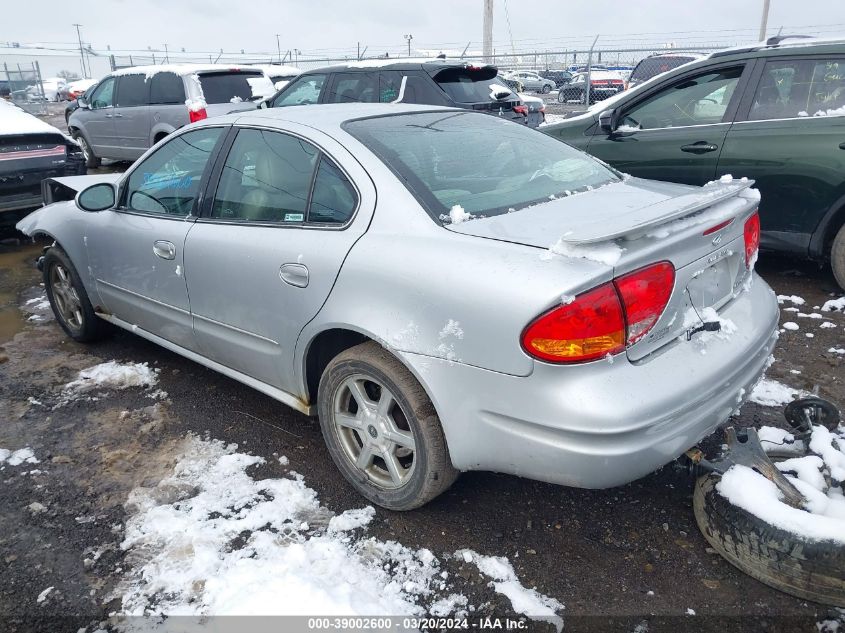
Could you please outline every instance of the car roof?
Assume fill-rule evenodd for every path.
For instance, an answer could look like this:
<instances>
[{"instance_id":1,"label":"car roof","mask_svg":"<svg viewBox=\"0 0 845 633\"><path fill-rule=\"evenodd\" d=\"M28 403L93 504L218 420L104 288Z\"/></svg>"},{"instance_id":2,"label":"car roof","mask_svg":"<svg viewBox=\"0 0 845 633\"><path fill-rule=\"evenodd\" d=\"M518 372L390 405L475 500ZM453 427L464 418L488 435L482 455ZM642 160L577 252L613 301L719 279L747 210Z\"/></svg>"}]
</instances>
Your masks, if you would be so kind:
<instances>
[{"instance_id":1,"label":"car roof","mask_svg":"<svg viewBox=\"0 0 845 633\"><path fill-rule=\"evenodd\" d=\"M206 72L238 72L242 71L256 73L262 73L261 69L251 65L225 64L202 64L177 63L173 64L164 64L158 65L136 66L119 69L109 74L116 76L135 74L144 74L148 79L157 73L168 72L183 76Z\"/></svg>"},{"instance_id":2,"label":"car roof","mask_svg":"<svg viewBox=\"0 0 845 633\"><path fill-rule=\"evenodd\" d=\"M845 38L818 38L800 35L786 35L784 36L775 36L765 41L747 45L728 48L711 53L707 58L711 59L737 55L746 55L750 53L756 53L760 56L775 56L784 52L805 54L822 53L830 53L832 48L838 48L837 53L845 46Z\"/></svg>"},{"instance_id":3,"label":"car roof","mask_svg":"<svg viewBox=\"0 0 845 633\"><path fill-rule=\"evenodd\" d=\"M437 106L410 104L373 103L345 103L343 104L318 104L242 111L226 115L204 120L201 125L220 123L244 123L265 124L273 128L277 123L281 128L283 123L290 122L313 127L322 131L339 130L343 124L349 121L380 116L427 112L457 112L466 113L472 111L464 109Z\"/></svg>"},{"instance_id":4,"label":"car roof","mask_svg":"<svg viewBox=\"0 0 845 633\"><path fill-rule=\"evenodd\" d=\"M403 70L416 70L423 69L430 72L448 68L457 68L477 66L477 64L464 60L433 58L407 58L401 59L381 58L356 61L302 71L304 75L318 73L352 71L350 72L378 69Z\"/></svg>"}]
</instances>

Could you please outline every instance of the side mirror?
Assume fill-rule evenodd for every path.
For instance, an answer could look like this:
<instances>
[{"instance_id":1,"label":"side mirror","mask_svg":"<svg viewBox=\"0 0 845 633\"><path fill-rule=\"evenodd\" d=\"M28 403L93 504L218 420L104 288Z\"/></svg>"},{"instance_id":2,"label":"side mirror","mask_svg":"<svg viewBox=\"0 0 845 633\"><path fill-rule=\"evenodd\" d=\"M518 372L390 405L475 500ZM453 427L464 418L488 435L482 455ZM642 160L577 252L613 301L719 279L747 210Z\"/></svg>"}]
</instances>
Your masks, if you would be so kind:
<instances>
[{"instance_id":1,"label":"side mirror","mask_svg":"<svg viewBox=\"0 0 845 633\"><path fill-rule=\"evenodd\" d=\"M611 133L616 129L618 122L618 115L616 109L611 109L600 112L599 116L599 126L601 130L607 133Z\"/></svg>"},{"instance_id":2,"label":"side mirror","mask_svg":"<svg viewBox=\"0 0 845 633\"><path fill-rule=\"evenodd\" d=\"M77 194L75 202L80 209L91 212L98 212L114 207L116 200L115 189L113 185L109 183L97 183L83 190Z\"/></svg>"}]
</instances>

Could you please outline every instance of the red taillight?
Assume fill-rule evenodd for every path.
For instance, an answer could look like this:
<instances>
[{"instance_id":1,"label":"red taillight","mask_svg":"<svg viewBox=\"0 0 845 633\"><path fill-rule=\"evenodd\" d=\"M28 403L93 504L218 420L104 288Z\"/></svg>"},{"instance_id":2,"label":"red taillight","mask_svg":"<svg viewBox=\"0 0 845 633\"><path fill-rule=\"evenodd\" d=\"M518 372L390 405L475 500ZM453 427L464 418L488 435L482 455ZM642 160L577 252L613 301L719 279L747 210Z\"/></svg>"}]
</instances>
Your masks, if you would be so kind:
<instances>
[{"instance_id":1,"label":"red taillight","mask_svg":"<svg viewBox=\"0 0 845 633\"><path fill-rule=\"evenodd\" d=\"M527 116L529 111L528 112L528 107L525 105L515 105L517 106L513 106L513 111L518 113L524 116Z\"/></svg>"},{"instance_id":2,"label":"red taillight","mask_svg":"<svg viewBox=\"0 0 845 633\"><path fill-rule=\"evenodd\" d=\"M670 262L660 262L624 275L580 295L571 303L554 308L534 320L522 333L522 345L527 353L538 359L556 363L584 362L621 352L647 334L659 319L669 300L674 286L675 270Z\"/></svg>"},{"instance_id":3,"label":"red taillight","mask_svg":"<svg viewBox=\"0 0 845 633\"><path fill-rule=\"evenodd\" d=\"M207 118L207 112L205 108L203 108L196 111L189 109L189 120L191 123L202 120Z\"/></svg>"},{"instance_id":4,"label":"red taillight","mask_svg":"<svg viewBox=\"0 0 845 633\"><path fill-rule=\"evenodd\" d=\"M744 227L744 240L746 265L750 268L755 260L760 244L760 221L758 211L755 211L753 215L746 220Z\"/></svg>"},{"instance_id":5,"label":"red taillight","mask_svg":"<svg viewBox=\"0 0 845 633\"><path fill-rule=\"evenodd\" d=\"M627 344L631 345L647 334L656 323L669 301L674 285L675 271L672 263L664 261L635 271L617 278L614 281L624 306L627 328Z\"/></svg>"},{"instance_id":6,"label":"red taillight","mask_svg":"<svg viewBox=\"0 0 845 633\"><path fill-rule=\"evenodd\" d=\"M619 298L612 283L607 283L577 297L572 303L557 307L536 319L523 331L522 344L527 353L539 359L558 363L579 362L597 359L608 354L618 353L624 349L625 330L624 317Z\"/></svg>"}]
</instances>

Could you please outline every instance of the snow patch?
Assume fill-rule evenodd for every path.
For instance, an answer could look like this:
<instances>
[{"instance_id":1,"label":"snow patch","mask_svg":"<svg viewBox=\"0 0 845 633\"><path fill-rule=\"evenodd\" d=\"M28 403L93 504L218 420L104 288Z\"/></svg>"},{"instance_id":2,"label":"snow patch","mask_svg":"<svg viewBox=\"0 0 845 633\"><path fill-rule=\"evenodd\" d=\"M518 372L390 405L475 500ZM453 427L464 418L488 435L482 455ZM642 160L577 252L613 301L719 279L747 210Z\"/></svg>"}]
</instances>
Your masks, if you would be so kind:
<instances>
[{"instance_id":1,"label":"snow patch","mask_svg":"<svg viewBox=\"0 0 845 633\"><path fill-rule=\"evenodd\" d=\"M35 457L34 452L31 448L26 447L13 451L4 448L0 448L0 465L5 463L11 466L16 466L25 463L35 464L41 462Z\"/></svg>"},{"instance_id":2,"label":"snow patch","mask_svg":"<svg viewBox=\"0 0 845 633\"><path fill-rule=\"evenodd\" d=\"M767 378L763 378L756 384L751 393L750 401L754 402L763 406L781 406L787 404L796 398L812 395L800 389L794 389L772 379Z\"/></svg>"},{"instance_id":3,"label":"snow patch","mask_svg":"<svg viewBox=\"0 0 845 633\"><path fill-rule=\"evenodd\" d=\"M840 311L845 312L845 296L841 297L841 298L833 300L829 300L824 303L821 308L822 311Z\"/></svg>"},{"instance_id":4,"label":"snow patch","mask_svg":"<svg viewBox=\"0 0 845 633\"><path fill-rule=\"evenodd\" d=\"M548 250L541 255L541 259L546 260L552 259L556 255L575 258L581 258L595 261L610 266L614 266L622 256L624 249L619 246L614 242L609 242L585 245L579 244L572 244L560 239L550 246Z\"/></svg>"},{"instance_id":5,"label":"snow patch","mask_svg":"<svg viewBox=\"0 0 845 633\"><path fill-rule=\"evenodd\" d=\"M90 367L79 372L77 379L65 385L62 392L66 395L75 395L85 393L100 388L106 388L123 389L131 387L154 387L158 381L158 369L151 368L147 363L120 363L113 360Z\"/></svg>"}]
</instances>

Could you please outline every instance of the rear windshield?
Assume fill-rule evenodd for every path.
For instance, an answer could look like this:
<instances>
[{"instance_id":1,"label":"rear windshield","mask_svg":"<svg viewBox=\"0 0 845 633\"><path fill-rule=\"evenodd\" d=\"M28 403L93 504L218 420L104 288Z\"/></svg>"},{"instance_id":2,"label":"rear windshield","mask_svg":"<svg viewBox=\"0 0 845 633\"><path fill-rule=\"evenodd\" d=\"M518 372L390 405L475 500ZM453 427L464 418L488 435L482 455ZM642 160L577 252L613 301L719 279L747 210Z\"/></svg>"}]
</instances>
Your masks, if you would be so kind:
<instances>
[{"instance_id":1,"label":"rear windshield","mask_svg":"<svg viewBox=\"0 0 845 633\"><path fill-rule=\"evenodd\" d=\"M405 184L435 219L446 221L450 210L457 204L469 213L484 216L499 215L560 196L619 180L617 172L585 154L547 135L518 124L480 113L440 111L379 117L348 122L343 127L373 151Z\"/></svg>"},{"instance_id":2,"label":"rear windshield","mask_svg":"<svg viewBox=\"0 0 845 633\"><path fill-rule=\"evenodd\" d=\"M434 78L438 84L455 103L482 103L494 101L505 101L518 99L501 79L496 76L496 70L489 74L484 67L477 71L464 68L451 68L439 72Z\"/></svg>"},{"instance_id":3,"label":"rear windshield","mask_svg":"<svg viewBox=\"0 0 845 633\"><path fill-rule=\"evenodd\" d=\"M204 74L198 75L206 103L211 104L227 103L240 100L245 101L254 100L273 92L272 83L260 72L245 72L241 71Z\"/></svg>"},{"instance_id":4,"label":"rear windshield","mask_svg":"<svg viewBox=\"0 0 845 633\"><path fill-rule=\"evenodd\" d=\"M644 81L658 75L694 60L694 57L684 56L673 56L669 57L647 58L639 62L631 74L629 81Z\"/></svg>"}]
</instances>

